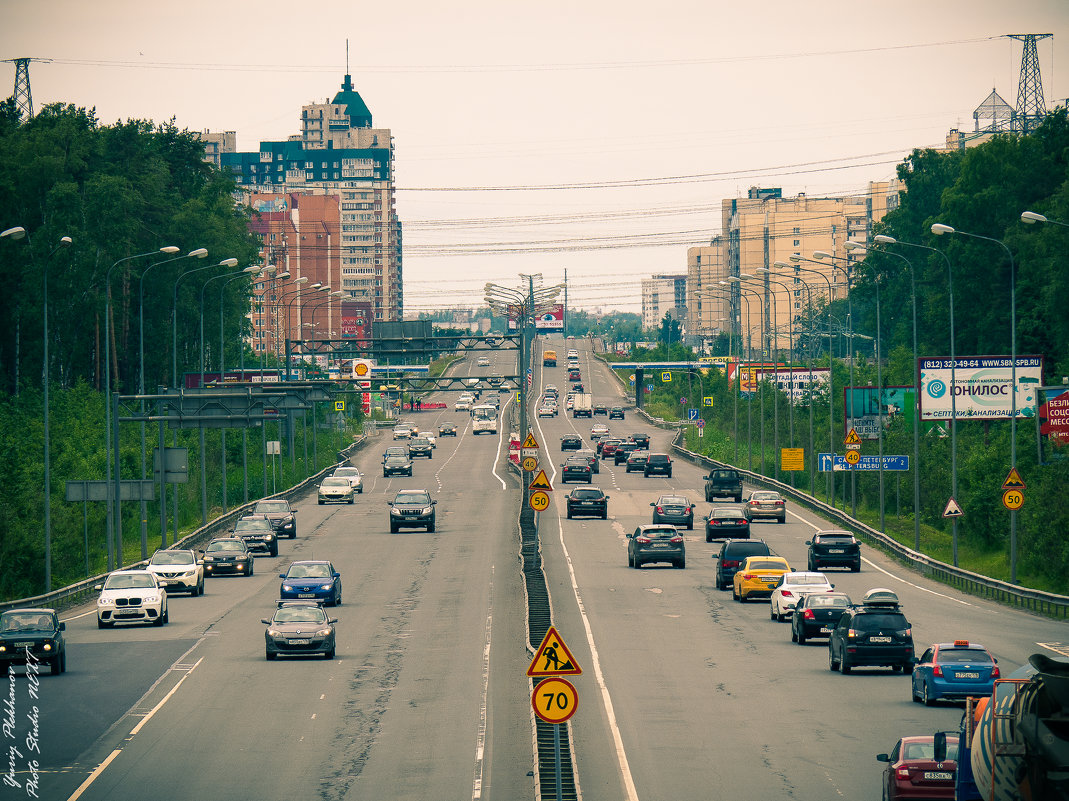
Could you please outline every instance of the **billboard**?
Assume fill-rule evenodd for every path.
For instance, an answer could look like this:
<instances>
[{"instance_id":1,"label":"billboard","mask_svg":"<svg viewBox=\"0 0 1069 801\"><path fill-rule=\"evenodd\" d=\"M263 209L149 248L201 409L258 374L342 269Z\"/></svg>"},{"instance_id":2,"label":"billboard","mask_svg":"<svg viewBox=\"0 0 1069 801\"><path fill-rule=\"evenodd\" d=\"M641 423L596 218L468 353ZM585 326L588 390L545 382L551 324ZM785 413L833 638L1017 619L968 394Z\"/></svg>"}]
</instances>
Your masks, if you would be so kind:
<instances>
[{"instance_id":1,"label":"billboard","mask_svg":"<svg viewBox=\"0 0 1069 801\"><path fill-rule=\"evenodd\" d=\"M556 332L563 332L564 324L564 308L563 304L555 304L547 310L540 313L536 316L535 321L536 330L543 333Z\"/></svg>"},{"instance_id":2,"label":"billboard","mask_svg":"<svg viewBox=\"0 0 1069 801\"><path fill-rule=\"evenodd\" d=\"M879 438L879 421L881 413L885 419L894 415L902 413L907 415L908 428L912 429L913 413L916 392L914 387L904 386L885 387L881 388L866 386L864 387L844 387L845 424L844 433L848 433L852 428L863 439L875 440Z\"/></svg>"},{"instance_id":3,"label":"billboard","mask_svg":"<svg viewBox=\"0 0 1069 801\"><path fill-rule=\"evenodd\" d=\"M768 363L743 363L739 365L728 363L728 379L734 382L737 369L741 371L740 392L746 394L758 391L758 384L763 381L774 384L782 392L790 396L794 403L803 402L809 393L810 376L812 379L813 391L822 391L829 381L829 368L810 368L778 366L778 368Z\"/></svg>"},{"instance_id":4,"label":"billboard","mask_svg":"<svg viewBox=\"0 0 1069 801\"><path fill-rule=\"evenodd\" d=\"M1015 395L1016 414L1018 418L1032 418L1036 416L1037 392L1042 380L1042 356L1018 356L1016 360L1016 387L1012 388L1012 374L1011 359L1007 356L971 356L955 358L953 369L953 393L956 419L1009 419L1011 415L1011 388ZM952 366L949 358L920 358L917 365L922 420L951 419L951 400Z\"/></svg>"},{"instance_id":5,"label":"billboard","mask_svg":"<svg viewBox=\"0 0 1069 801\"><path fill-rule=\"evenodd\" d=\"M1053 387L1044 388L1045 401L1040 408L1040 433L1048 436L1051 442L1060 445L1069 444L1069 388Z\"/></svg>"},{"instance_id":6,"label":"billboard","mask_svg":"<svg viewBox=\"0 0 1069 801\"><path fill-rule=\"evenodd\" d=\"M343 300L341 306L341 338L348 339L365 340L371 336L372 307L370 302L364 301Z\"/></svg>"}]
</instances>

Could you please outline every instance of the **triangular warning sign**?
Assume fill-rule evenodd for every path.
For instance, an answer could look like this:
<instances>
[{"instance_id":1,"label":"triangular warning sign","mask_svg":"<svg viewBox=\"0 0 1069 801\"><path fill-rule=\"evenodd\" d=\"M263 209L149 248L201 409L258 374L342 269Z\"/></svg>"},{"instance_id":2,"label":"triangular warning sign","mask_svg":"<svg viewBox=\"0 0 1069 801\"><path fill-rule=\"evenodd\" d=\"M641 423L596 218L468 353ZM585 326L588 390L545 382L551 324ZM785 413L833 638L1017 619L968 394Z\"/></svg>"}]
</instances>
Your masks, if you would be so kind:
<instances>
[{"instance_id":1,"label":"triangular warning sign","mask_svg":"<svg viewBox=\"0 0 1069 801\"><path fill-rule=\"evenodd\" d=\"M529 433L523 443L521 447L525 449L535 449L539 448L539 446L533 435L534 434Z\"/></svg>"},{"instance_id":2,"label":"triangular warning sign","mask_svg":"<svg viewBox=\"0 0 1069 801\"><path fill-rule=\"evenodd\" d=\"M538 473L532 482L529 486L529 490L534 490L553 491L544 469L538 471Z\"/></svg>"},{"instance_id":3,"label":"triangular warning sign","mask_svg":"<svg viewBox=\"0 0 1069 801\"><path fill-rule=\"evenodd\" d=\"M1025 489L1026 487L1025 483L1015 467L1010 470L1001 489Z\"/></svg>"},{"instance_id":4,"label":"triangular warning sign","mask_svg":"<svg viewBox=\"0 0 1069 801\"><path fill-rule=\"evenodd\" d=\"M942 516L945 518L953 518L963 516L963 511L954 498L950 498L946 506Z\"/></svg>"},{"instance_id":5,"label":"triangular warning sign","mask_svg":"<svg viewBox=\"0 0 1069 801\"><path fill-rule=\"evenodd\" d=\"M851 428L849 432L844 441L844 444L851 445L857 444L861 444L861 440L855 429Z\"/></svg>"},{"instance_id":6,"label":"triangular warning sign","mask_svg":"<svg viewBox=\"0 0 1069 801\"><path fill-rule=\"evenodd\" d=\"M582 675L582 670L577 664L570 651L554 627L550 626L538 649L527 671L526 675L530 677L537 677L567 675Z\"/></svg>"}]
</instances>

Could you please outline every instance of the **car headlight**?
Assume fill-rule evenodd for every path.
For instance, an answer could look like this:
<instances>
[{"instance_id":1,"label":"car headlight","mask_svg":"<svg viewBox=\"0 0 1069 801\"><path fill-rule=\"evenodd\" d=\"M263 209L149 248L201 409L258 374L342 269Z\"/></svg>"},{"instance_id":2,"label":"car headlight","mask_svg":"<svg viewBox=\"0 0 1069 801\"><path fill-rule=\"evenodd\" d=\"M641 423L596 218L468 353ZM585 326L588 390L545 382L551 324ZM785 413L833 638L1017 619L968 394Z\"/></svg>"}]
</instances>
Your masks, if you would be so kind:
<instances>
[{"instance_id":1,"label":"car headlight","mask_svg":"<svg viewBox=\"0 0 1069 801\"><path fill-rule=\"evenodd\" d=\"M267 629L267 636L274 638L279 638L283 636L282 632L272 628Z\"/></svg>"},{"instance_id":2,"label":"car headlight","mask_svg":"<svg viewBox=\"0 0 1069 801\"><path fill-rule=\"evenodd\" d=\"M282 586L282 590L288 592L294 591L292 585L284 584Z\"/></svg>"},{"instance_id":3,"label":"car headlight","mask_svg":"<svg viewBox=\"0 0 1069 801\"><path fill-rule=\"evenodd\" d=\"M206 562L210 562L215 560L215 557L211 556L204 556L204 561Z\"/></svg>"},{"instance_id":4,"label":"car headlight","mask_svg":"<svg viewBox=\"0 0 1069 801\"><path fill-rule=\"evenodd\" d=\"M43 650L47 652L51 651L54 645L50 642L46 642L43 647Z\"/></svg>"},{"instance_id":5,"label":"car headlight","mask_svg":"<svg viewBox=\"0 0 1069 801\"><path fill-rule=\"evenodd\" d=\"M97 603L101 606L113 605L115 601L111 598L107 597L100 597Z\"/></svg>"},{"instance_id":6,"label":"car headlight","mask_svg":"<svg viewBox=\"0 0 1069 801\"><path fill-rule=\"evenodd\" d=\"M332 630L328 627L329 628L325 628L318 630L314 636L321 637L329 636Z\"/></svg>"},{"instance_id":7,"label":"car headlight","mask_svg":"<svg viewBox=\"0 0 1069 801\"><path fill-rule=\"evenodd\" d=\"M327 582L320 585L320 589L326 590L330 590L333 586L333 582Z\"/></svg>"},{"instance_id":8,"label":"car headlight","mask_svg":"<svg viewBox=\"0 0 1069 801\"><path fill-rule=\"evenodd\" d=\"M160 596L156 595L149 595L142 598L142 603L155 603L160 600Z\"/></svg>"},{"instance_id":9,"label":"car headlight","mask_svg":"<svg viewBox=\"0 0 1069 801\"><path fill-rule=\"evenodd\" d=\"M273 539L273 534L268 534L265 538L269 541Z\"/></svg>"},{"instance_id":10,"label":"car headlight","mask_svg":"<svg viewBox=\"0 0 1069 801\"><path fill-rule=\"evenodd\" d=\"M391 515L399 515L401 514L401 510L395 507L391 509Z\"/></svg>"},{"instance_id":11,"label":"car headlight","mask_svg":"<svg viewBox=\"0 0 1069 801\"><path fill-rule=\"evenodd\" d=\"M426 515L430 514L433 510L433 507L427 507L422 510L422 514Z\"/></svg>"}]
</instances>

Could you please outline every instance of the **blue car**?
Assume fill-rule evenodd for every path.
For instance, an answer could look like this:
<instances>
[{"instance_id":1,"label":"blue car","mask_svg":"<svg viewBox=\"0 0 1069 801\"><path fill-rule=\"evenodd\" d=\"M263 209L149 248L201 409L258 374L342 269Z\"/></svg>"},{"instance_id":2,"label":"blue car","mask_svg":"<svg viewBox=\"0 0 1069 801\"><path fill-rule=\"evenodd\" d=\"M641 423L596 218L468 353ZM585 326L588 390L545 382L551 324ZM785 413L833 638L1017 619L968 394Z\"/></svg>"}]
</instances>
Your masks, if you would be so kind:
<instances>
[{"instance_id":1,"label":"blue car","mask_svg":"<svg viewBox=\"0 0 1069 801\"><path fill-rule=\"evenodd\" d=\"M340 605L342 600L342 583L340 575L329 561L298 561L292 563L286 573L279 574L282 581L279 598L318 601L334 606Z\"/></svg>"},{"instance_id":2,"label":"blue car","mask_svg":"<svg viewBox=\"0 0 1069 801\"><path fill-rule=\"evenodd\" d=\"M990 696L996 679L1000 677L997 661L983 645L965 640L957 640L951 643L939 643L931 645L918 660L912 672L912 700L931 706L938 700L960 700L970 696Z\"/></svg>"}]
</instances>

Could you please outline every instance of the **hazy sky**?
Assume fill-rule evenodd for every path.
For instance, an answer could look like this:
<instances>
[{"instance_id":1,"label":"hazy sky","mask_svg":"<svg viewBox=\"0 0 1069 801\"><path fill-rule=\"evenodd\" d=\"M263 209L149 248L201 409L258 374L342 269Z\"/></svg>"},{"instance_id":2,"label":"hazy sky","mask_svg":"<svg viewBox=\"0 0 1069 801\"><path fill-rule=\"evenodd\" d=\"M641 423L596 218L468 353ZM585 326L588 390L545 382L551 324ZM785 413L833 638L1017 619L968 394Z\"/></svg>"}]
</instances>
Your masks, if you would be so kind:
<instances>
[{"instance_id":1,"label":"hazy sky","mask_svg":"<svg viewBox=\"0 0 1069 801\"><path fill-rule=\"evenodd\" d=\"M240 151L297 133L301 105L334 97L344 74L349 39L349 70L378 127L391 129L395 140L397 205L404 226L406 311L479 301L485 281L518 286L520 274L540 273L548 284L568 275L573 305L638 311L640 277L686 271L686 247L705 243L720 230L720 202L754 185L783 187L784 194L845 194L894 176L894 165L914 147L942 144L949 128L973 129L972 112L993 88L1015 106L1022 46L1005 33L1054 33L1038 46L1047 108L1069 98L1069 0L867 0L728 2L485 2L293 2L70 0L1 0L0 57L53 59L30 67L34 108L57 101L95 108L102 124L129 118L169 120L191 130L236 130ZM14 64L4 64L3 80L14 83Z\"/></svg>"}]
</instances>

